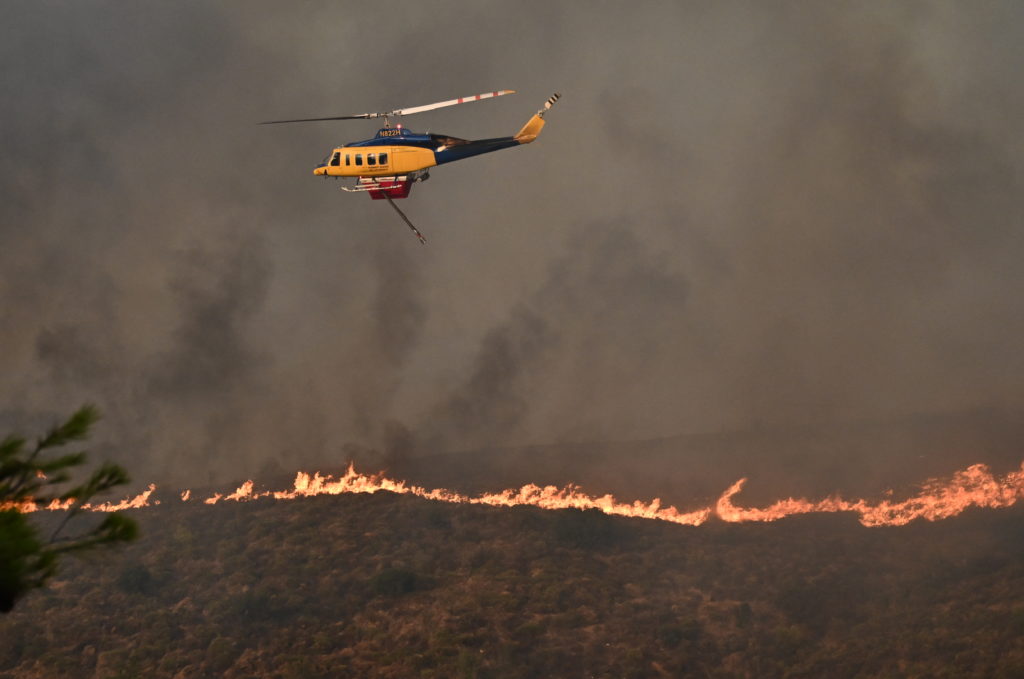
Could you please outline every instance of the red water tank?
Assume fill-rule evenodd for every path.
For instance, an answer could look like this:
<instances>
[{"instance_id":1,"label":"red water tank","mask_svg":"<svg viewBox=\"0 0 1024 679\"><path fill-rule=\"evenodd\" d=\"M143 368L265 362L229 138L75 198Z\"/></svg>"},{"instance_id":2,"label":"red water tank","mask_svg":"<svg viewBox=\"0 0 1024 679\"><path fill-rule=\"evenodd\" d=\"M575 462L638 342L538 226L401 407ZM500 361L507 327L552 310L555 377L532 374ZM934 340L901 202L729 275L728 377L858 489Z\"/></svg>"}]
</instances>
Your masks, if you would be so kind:
<instances>
[{"instance_id":1,"label":"red water tank","mask_svg":"<svg viewBox=\"0 0 1024 679\"><path fill-rule=\"evenodd\" d=\"M385 198L385 195L393 199L399 199L408 197L413 182L408 179L397 180L395 179L382 179L374 182L376 188L373 188L368 191L373 200L381 200Z\"/></svg>"}]
</instances>

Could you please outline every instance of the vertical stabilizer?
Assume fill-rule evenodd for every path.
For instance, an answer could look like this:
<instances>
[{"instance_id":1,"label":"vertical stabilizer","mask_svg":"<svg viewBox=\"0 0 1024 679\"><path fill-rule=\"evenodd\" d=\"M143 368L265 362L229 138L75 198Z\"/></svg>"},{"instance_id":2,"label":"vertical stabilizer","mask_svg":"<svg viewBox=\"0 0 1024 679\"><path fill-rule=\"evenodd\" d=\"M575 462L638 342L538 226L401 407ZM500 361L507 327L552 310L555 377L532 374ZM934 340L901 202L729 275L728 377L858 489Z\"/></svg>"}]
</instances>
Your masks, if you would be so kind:
<instances>
[{"instance_id":1,"label":"vertical stabilizer","mask_svg":"<svg viewBox=\"0 0 1024 679\"><path fill-rule=\"evenodd\" d=\"M545 102L544 107L535 114L513 138L521 144L525 144L534 141L539 135L545 124L544 116L547 112L562 95L556 93Z\"/></svg>"}]
</instances>

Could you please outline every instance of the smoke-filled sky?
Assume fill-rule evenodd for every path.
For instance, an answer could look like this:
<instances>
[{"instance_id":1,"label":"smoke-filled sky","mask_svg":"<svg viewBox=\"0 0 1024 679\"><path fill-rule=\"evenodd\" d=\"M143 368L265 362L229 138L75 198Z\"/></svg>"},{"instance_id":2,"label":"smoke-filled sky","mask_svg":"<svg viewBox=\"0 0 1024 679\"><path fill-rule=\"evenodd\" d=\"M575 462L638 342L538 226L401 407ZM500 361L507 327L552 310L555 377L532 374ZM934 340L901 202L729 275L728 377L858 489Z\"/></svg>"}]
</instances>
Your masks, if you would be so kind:
<instances>
[{"instance_id":1,"label":"smoke-filled sky","mask_svg":"<svg viewBox=\"0 0 1024 679\"><path fill-rule=\"evenodd\" d=\"M6 3L0 16L0 425L31 430L91 400L106 413L98 446L140 474L205 481L251 473L272 459L288 468L369 450L411 449L417 454L533 443L638 439L760 426L872 420L982 408L1024 410L1024 8L1017 2L686 3L430 2L74 2ZM389 207L312 176L312 167L336 144L373 136L373 121L258 127L261 120L341 115L417 105L505 87L520 94L406 118L412 129L476 138L513 134L553 91L564 93L537 143L441 167L401 205L430 241L422 247Z\"/></svg>"}]
</instances>

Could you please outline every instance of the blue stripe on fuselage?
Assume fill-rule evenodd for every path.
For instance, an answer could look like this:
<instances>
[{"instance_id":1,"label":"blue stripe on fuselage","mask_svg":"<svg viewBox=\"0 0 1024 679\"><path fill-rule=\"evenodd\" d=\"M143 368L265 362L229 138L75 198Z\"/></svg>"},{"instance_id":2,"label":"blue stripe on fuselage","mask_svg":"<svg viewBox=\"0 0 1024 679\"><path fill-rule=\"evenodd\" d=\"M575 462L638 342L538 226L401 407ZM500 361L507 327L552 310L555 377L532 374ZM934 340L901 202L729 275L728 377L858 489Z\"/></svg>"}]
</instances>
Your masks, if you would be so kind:
<instances>
[{"instance_id":1,"label":"blue stripe on fuselage","mask_svg":"<svg viewBox=\"0 0 1024 679\"><path fill-rule=\"evenodd\" d=\"M519 141L512 137L497 138L465 142L449 146L439 151L435 150L434 156L437 165L455 161L474 156L504 149L519 145Z\"/></svg>"},{"instance_id":2,"label":"blue stripe on fuselage","mask_svg":"<svg viewBox=\"0 0 1024 679\"><path fill-rule=\"evenodd\" d=\"M385 138L378 138L348 143L343 146L348 147L387 146L414 146L426 148L431 148L435 146L434 142L429 135L416 135L412 136Z\"/></svg>"}]
</instances>

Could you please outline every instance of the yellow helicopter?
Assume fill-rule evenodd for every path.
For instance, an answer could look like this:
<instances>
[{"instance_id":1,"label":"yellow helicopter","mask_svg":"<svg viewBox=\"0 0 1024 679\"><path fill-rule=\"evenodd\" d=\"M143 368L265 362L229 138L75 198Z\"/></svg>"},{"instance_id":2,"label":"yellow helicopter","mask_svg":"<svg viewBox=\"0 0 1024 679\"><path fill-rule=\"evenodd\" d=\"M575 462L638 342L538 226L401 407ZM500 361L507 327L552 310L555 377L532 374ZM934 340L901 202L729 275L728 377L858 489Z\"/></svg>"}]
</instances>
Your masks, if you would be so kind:
<instances>
[{"instance_id":1,"label":"yellow helicopter","mask_svg":"<svg viewBox=\"0 0 1024 679\"><path fill-rule=\"evenodd\" d=\"M385 126L371 139L348 143L334 149L313 171L314 175L329 177L351 177L356 179L355 185L342 187L347 192L368 192L373 200L386 199L423 244L426 240L392 199L408 198L413 183L429 179L429 168L469 157L529 143L536 139L545 124L544 115L562 95L555 93L515 136L469 140L444 135L414 133L398 123L392 127L389 119L515 93L515 90L499 90L427 105L382 112L320 118L267 121L259 124L273 124L378 118L384 118Z\"/></svg>"}]
</instances>

